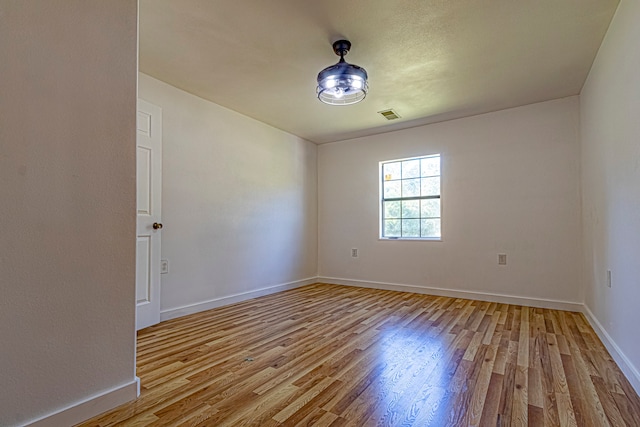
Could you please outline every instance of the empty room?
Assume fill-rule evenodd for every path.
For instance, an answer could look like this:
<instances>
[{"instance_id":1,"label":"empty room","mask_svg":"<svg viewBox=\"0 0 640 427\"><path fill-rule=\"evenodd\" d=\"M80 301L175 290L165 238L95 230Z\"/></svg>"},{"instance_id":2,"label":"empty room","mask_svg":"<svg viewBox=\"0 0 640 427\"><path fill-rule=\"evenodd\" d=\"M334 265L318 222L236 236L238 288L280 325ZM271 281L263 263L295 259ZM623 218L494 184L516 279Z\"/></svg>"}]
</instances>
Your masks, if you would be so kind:
<instances>
[{"instance_id":1,"label":"empty room","mask_svg":"<svg viewBox=\"0 0 640 427\"><path fill-rule=\"evenodd\" d=\"M0 0L0 426L640 426L640 168L640 3L636 0L343 1L119 0Z\"/></svg>"}]
</instances>

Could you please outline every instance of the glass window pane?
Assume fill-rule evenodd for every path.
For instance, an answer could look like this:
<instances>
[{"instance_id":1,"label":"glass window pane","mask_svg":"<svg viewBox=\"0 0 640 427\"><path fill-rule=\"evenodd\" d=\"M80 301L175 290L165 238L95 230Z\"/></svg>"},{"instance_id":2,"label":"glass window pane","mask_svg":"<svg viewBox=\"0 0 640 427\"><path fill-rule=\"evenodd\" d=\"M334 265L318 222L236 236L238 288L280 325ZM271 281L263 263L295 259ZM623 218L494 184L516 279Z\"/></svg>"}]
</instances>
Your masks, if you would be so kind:
<instances>
[{"instance_id":1,"label":"glass window pane","mask_svg":"<svg viewBox=\"0 0 640 427\"><path fill-rule=\"evenodd\" d=\"M430 237L437 238L441 237L441 223L440 219L421 219L421 237Z\"/></svg>"},{"instance_id":2,"label":"glass window pane","mask_svg":"<svg viewBox=\"0 0 640 427\"><path fill-rule=\"evenodd\" d=\"M440 218L440 199L428 199L426 200L421 200L421 218Z\"/></svg>"},{"instance_id":3,"label":"glass window pane","mask_svg":"<svg viewBox=\"0 0 640 427\"><path fill-rule=\"evenodd\" d=\"M384 202L384 217L385 219L390 218L400 218L401 210L401 202L399 201L394 201L392 202Z\"/></svg>"},{"instance_id":4,"label":"glass window pane","mask_svg":"<svg viewBox=\"0 0 640 427\"><path fill-rule=\"evenodd\" d=\"M410 201L402 201L402 218L420 218L420 200L412 200Z\"/></svg>"},{"instance_id":5,"label":"glass window pane","mask_svg":"<svg viewBox=\"0 0 640 427\"><path fill-rule=\"evenodd\" d=\"M388 182L384 182L384 197L385 199L390 198L397 198L401 197L401 185L402 181L386 181Z\"/></svg>"},{"instance_id":6,"label":"glass window pane","mask_svg":"<svg viewBox=\"0 0 640 427\"><path fill-rule=\"evenodd\" d=\"M420 196L420 178L415 178L417 179L412 179L402 180L402 198L411 197L415 197Z\"/></svg>"},{"instance_id":7,"label":"glass window pane","mask_svg":"<svg viewBox=\"0 0 640 427\"><path fill-rule=\"evenodd\" d=\"M384 223L384 229L383 236L386 237L401 237L401 225L400 220L385 220Z\"/></svg>"},{"instance_id":8,"label":"glass window pane","mask_svg":"<svg viewBox=\"0 0 640 427\"><path fill-rule=\"evenodd\" d=\"M424 176L429 176L440 175L440 157L439 156L435 157L431 157L427 158L421 160L421 176L426 177Z\"/></svg>"},{"instance_id":9,"label":"glass window pane","mask_svg":"<svg viewBox=\"0 0 640 427\"><path fill-rule=\"evenodd\" d=\"M420 237L420 219L402 219L402 237Z\"/></svg>"},{"instance_id":10,"label":"glass window pane","mask_svg":"<svg viewBox=\"0 0 640 427\"><path fill-rule=\"evenodd\" d=\"M410 160L402 162L402 179L411 178L415 178L420 176L420 160Z\"/></svg>"},{"instance_id":11,"label":"glass window pane","mask_svg":"<svg viewBox=\"0 0 640 427\"><path fill-rule=\"evenodd\" d=\"M383 177L384 181L395 180L401 178L401 162L395 162L383 164Z\"/></svg>"},{"instance_id":12,"label":"glass window pane","mask_svg":"<svg viewBox=\"0 0 640 427\"><path fill-rule=\"evenodd\" d=\"M440 177L434 177L430 178L421 178L421 195L424 196L436 195L440 195Z\"/></svg>"}]
</instances>

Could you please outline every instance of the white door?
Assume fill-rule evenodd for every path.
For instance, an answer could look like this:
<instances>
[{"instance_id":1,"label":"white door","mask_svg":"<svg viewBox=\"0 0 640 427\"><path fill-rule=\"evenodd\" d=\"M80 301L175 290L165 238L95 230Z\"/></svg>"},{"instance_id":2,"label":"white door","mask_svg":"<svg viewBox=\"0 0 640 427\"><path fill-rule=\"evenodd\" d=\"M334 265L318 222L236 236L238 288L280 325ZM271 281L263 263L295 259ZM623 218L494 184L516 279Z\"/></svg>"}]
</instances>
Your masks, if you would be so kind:
<instances>
[{"instance_id":1,"label":"white door","mask_svg":"<svg viewBox=\"0 0 640 427\"><path fill-rule=\"evenodd\" d=\"M136 261L136 330L158 323L160 320L160 269L161 247L161 227L162 149L162 109L139 98L137 116L137 238Z\"/></svg>"}]
</instances>

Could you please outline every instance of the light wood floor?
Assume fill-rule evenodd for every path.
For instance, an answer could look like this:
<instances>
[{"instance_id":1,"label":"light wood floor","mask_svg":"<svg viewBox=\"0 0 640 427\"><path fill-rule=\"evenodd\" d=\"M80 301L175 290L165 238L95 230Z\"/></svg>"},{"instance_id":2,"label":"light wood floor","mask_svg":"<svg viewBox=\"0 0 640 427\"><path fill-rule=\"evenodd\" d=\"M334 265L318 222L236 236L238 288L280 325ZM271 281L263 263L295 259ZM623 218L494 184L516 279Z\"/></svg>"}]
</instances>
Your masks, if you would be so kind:
<instances>
[{"instance_id":1,"label":"light wood floor","mask_svg":"<svg viewBox=\"0 0 640 427\"><path fill-rule=\"evenodd\" d=\"M640 426L640 400L581 314L503 304L341 286L318 284L272 295L162 323L138 332L138 372L143 387L139 399L82 424L86 426L136 425L225 426L363 426L386 425L419 426Z\"/></svg>"}]
</instances>

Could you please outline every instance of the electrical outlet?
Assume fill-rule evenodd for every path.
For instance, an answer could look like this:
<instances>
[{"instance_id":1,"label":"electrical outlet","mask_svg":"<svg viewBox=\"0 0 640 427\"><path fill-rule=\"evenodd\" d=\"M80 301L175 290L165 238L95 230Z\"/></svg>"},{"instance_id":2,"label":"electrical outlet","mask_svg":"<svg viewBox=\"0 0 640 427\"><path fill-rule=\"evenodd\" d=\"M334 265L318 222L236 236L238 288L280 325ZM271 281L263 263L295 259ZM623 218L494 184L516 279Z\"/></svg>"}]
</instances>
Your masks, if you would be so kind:
<instances>
[{"instance_id":1,"label":"electrical outlet","mask_svg":"<svg viewBox=\"0 0 640 427\"><path fill-rule=\"evenodd\" d=\"M358 249L356 248L352 248L351 251L351 256L355 258L357 258L359 256Z\"/></svg>"},{"instance_id":2,"label":"electrical outlet","mask_svg":"<svg viewBox=\"0 0 640 427\"><path fill-rule=\"evenodd\" d=\"M607 287L610 288L612 287L612 277L611 270L607 270Z\"/></svg>"},{"instance_id":3,"label":"electrical outlet","mask_svg":"<svg viewBox=\"0 0 640 427\"><path fill-rule=\"evenodd\" d=\"M160 273L163 274L167 274L169 271L169 264L168 260L164 259L162 261L161 259L160 269Z\"/></svg>"},{"instance_id":4,"label":"electrical outlet","mask_svg":"<svg viewBox=\"0 0 640 427\"><path fill-rule=\"evenodd\" d=\"M498 265L506 265L507 263L507 255L505 254L498 254Z\"/></svg>"}]
</instances>

